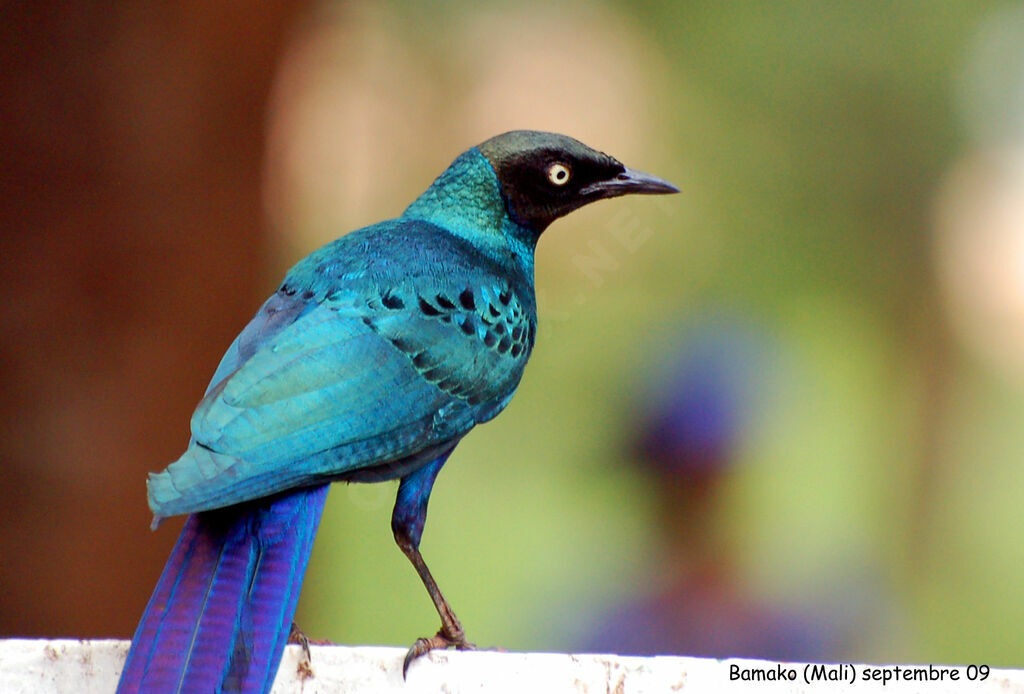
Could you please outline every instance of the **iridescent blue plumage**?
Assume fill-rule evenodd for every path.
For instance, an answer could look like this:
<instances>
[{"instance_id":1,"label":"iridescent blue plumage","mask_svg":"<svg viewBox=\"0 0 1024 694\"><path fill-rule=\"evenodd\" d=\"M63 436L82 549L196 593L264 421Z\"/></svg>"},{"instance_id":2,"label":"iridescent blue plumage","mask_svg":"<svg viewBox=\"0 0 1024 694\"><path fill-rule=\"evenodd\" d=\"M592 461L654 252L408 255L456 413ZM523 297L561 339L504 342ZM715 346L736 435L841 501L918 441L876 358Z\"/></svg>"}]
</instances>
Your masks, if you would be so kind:
<instances>
[{"instance_id":1,"label":"iridescent blue plumage","mask_svg":"<svg viewBox=\"0 0 1024 694\"><path fill-rule=\"evenodd\" d=\"M119 691L269 691L281 656L329 482L401 479L392 525L397 542L416 567L442 617L442 629L435 638L419 640L406 661L436 646L470 646L417 551L433 481L453 448L471 428L496 416L513 396L533 346L537 326L532 257L538 237L551 220L590 200L631 192L672 192L669 184L628 171L618 162L562 135L520 132L499 136L461 155L400 218L358 230L325 246L298 263L229 348L191 420L192 437L186 452L163 472L149 476L149 502L156 518L188 513L190 517L134 637ZM552 156L576 166L575 189L542 181ZM539 181L523 180L532 154ZM538 183L554 188L546 194L527 190Z\"/></svg>"}]
</instances>

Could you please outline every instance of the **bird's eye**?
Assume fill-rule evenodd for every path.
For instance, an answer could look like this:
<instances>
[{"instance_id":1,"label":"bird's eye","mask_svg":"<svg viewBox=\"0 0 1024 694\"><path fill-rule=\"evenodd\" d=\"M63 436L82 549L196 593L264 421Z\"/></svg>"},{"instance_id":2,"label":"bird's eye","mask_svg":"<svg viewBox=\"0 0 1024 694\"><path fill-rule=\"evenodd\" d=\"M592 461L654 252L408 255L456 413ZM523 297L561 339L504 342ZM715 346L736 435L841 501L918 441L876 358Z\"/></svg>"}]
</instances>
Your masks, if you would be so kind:
<instances>
[{"instance_id":1,"label":"bird's eye","mask_svg":"<svg viewBox=\"0 0 1024 694\"><path fill-rule=\"evenodd\" d=\"M559 163L555 163L548 166L547 174L549 181L556 186L561 186L567 183L570 178L570 170L565 164Z\"/></svg>"}]
</instances>

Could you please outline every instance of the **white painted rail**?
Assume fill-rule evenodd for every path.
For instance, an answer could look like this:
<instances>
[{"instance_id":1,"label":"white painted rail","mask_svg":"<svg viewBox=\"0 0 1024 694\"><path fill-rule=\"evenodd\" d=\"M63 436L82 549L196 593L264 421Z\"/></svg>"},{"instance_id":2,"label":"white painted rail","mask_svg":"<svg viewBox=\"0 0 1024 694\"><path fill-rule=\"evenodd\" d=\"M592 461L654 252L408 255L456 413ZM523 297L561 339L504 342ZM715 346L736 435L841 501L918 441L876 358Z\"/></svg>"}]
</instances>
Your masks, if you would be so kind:
<instances>
[{"instance_id":1,"label":"white painted rail","mask_svg":"<svg viewBox=\"0 0 1024 694\"><path fill-rule=\"evenodd\" d=\"M1024 670L990 668L982 664L952 666L835 664L821 666L736 659L722 660L663 656L646 658L605 655L573 655L544 653L464 652L435 652L411 665L407 681L403 681L400 668L405 649L385 647L312 646L311 670L304 670L302 652L296 647L288 646L273 690L274 694L400 694L434 693L621 694L692 692L819 692L831 694L881 692L888 694L966 692L981 694L1024 694ZM0 694L112 694L128 648L127 641L27 640L0 640Z\"/></svg>"}]
</instances>

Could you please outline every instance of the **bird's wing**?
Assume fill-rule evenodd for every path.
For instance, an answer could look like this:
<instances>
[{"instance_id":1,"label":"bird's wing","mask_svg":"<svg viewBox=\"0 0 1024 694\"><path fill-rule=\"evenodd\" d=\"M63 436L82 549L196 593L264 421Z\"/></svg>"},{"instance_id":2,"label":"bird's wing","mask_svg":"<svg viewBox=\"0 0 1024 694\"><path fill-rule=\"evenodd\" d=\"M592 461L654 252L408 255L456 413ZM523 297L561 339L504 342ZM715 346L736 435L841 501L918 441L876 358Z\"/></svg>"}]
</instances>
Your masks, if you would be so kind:
<instances>
[{"instance_id":1,"label":"bird's wing","mask_svg":"<svg viewBox=\"0 0 1024 694\"><path fill-rule=\"evenodd\" d=\"M150 505L158 516L198 511L240 502L332 478L359 478L360 471L375 469L374 478L396 477L409 471L399 464L452 445L477 423L493 417L507 402L520 379L533 337L533 323L517 297L498 280L463 275L458 281L419 277L415 282L373 283L372 288L339 288L300 307L271 300L231 348L219 371L228 371L235 360L239 365L213 385L192 416L192 444L181 459L150 479ZM276 315L283 326L267 328Z\"/></svg>"}]
</instances>

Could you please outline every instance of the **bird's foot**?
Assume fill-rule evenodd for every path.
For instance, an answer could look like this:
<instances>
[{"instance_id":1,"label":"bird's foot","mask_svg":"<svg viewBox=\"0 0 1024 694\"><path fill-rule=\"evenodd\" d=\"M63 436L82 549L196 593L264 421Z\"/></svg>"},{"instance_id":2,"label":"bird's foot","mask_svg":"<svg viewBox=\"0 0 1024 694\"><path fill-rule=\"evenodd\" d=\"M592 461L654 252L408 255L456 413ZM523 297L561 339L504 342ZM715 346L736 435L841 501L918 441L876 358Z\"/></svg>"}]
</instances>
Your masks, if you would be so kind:
<instances>
[{"instance_id":1,"label":"bird's foot","mask_svg":"<svg viewBox=\"0 0 1024 694\"><path fill-rule=\"evenodd\" d=\"M404 659L402 671L404 680L411 663L417 658L435 649L455 648L459 650L475 650L476 646L466 640L464 632L460 629L454 633L447 633L443 626L433 637L419 637L408 651Z\"/></svg>"},{"instance_id":2,"label":"bird's foot","mask_svg":"<svg viewBox=\"0 0 1024 694\"><path fill-rule=\"evenodd\" d=\"M287 643L292 644L297 644L302 648L305 659L308 663L311 660L310 645L335 645L331 641L324 639L313 639L307 636L299 627L295 622L292 622Z\"/></svg>"}]
</instances>

